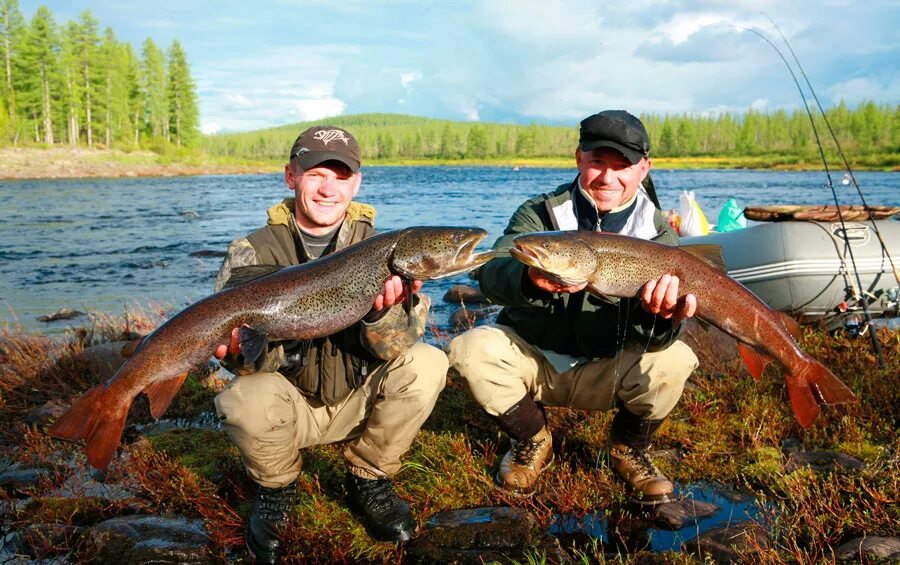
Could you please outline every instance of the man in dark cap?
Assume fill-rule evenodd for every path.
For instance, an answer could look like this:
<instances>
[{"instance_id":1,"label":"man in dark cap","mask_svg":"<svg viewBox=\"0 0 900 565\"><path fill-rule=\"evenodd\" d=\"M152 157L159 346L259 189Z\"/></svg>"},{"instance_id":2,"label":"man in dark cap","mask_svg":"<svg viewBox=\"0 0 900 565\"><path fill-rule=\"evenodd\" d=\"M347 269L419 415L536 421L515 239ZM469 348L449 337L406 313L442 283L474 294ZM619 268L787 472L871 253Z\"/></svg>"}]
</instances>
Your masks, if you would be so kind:
<instances>
[{"instance_id":1,"label":"man in dark cap","mask_svg":"<svg viewBox=\"0 0 900 565\"><path fill-rule=\"evenodd\" d=\"M349 468L346 477L347 501L375 539L398 542L410 540L417 527L407 504L394 493L391 477L400 470L400 459L431 412L445 381L448 360L442 351L417 340L423 335L428 306L427 296L407 295L399 276L387 279L384 290L374 301L372 310L362 321L334 335L309 341L272 343L263 361L244 368L240 355L237 327L229 344L220 346L216 354L228 368L239 374L215 400L217 412L253 480L258 484L256 500L247 525L247 546L260 563L275 563L281 552L279 534L293 506L295 483L301 469L301 448L348 440L344 453ZM248 275L259 274L260 266L280 267L305 263L374 235L375 208L355 201L361 183L360 148L354 136L342 128L327 125L308 128L293 143L285 169L286 186L295 196L269 208L267 225L231 243L216 281L216 290L241 282ZM400 302L412 300L415 322L411 324ZM413 290L418 290L422 282L413 281Z\"/></svg>"},{"instance_id":2,"label":"man in dark cap","mask_svg":"<svg viewBox=\"0 0 900 565\"><path fill-rule=\"evenodd\" d=\"M585 284L569 286L508 256L492 260L477 272L480 288L493 302L504 305L495 324L474 328L452 340L448 355L452 368L465 379L474 398L511 438L511 448L502 459L496 479L499 486L514 495L531 496L539 474L553 461L552 438L545 419L544 406L563 406L592 410L617 410L609 434L610 467L626 484L635 502L656 505L671 500L674 485L651 462L647 452L655 433L680 398L685 382L698 363L691 349L679 340L684 319L696 313L696 299L692 294L678 300L679 278L668 275L647 282L637 298L616 300L604 299L585 292ZM581 122L579 144L575 151L578 175L552 192L528 200L517 209L494 249L508 249L518 234L555 230L590 230L616 233L671 244L679 242L651 191L643 185L651 166L648 135L640 120L626 111L612 110L592 115Z\"/></svg>"}]
</instances>

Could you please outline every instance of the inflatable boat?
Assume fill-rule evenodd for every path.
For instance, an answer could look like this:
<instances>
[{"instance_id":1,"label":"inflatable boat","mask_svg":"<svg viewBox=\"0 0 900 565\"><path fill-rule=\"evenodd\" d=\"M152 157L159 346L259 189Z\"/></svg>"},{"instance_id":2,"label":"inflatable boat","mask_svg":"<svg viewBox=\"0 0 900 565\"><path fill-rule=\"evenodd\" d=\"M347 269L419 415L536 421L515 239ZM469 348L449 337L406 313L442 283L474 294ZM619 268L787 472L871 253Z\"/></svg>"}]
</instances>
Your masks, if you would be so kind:
<instances>
[{"instance_id":1,"label":"inflatable boat","mask_svg":"<svg viewBox=\"0 0 900 565\"><path fill-rule=\"evenodd\" d=\"M682 238L682 244L701 243L720 245L729 275L743 284L774 309L789 313L803 323L822 322L831 328L861 319L864 300L872 317L895 317L899 315L900 290L897 279L900 266L900 221L883 219L879 220L839 222L785 221L758 224L739 230L696 237Z\"/></svg>"}]
</instances>

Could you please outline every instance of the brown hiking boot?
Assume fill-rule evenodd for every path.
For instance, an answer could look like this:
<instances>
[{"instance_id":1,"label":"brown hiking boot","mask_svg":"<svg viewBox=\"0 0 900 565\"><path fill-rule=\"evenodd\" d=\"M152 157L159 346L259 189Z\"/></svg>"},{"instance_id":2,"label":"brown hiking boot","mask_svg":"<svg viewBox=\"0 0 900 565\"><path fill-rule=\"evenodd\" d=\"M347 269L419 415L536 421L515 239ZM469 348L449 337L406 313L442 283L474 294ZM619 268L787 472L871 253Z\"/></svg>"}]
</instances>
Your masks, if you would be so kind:
<instances>
[{"instance_id":1,"label":"brown hiking boot","mask_svg":"<svg viewBox=\"0 0 900 565\"><path fill-rule=\"evenodd\" d=\"M632 447L622 444L616 443L611 445L609 451L611 468L626 484L631 492L632 499L635 503L643 505L656 505L671 502L674 489L672 482L658 470L650 459L646 450Z\"/></svg>"},{"instance_id":2,"label":"brown hiking boot","mask_svg":"<svg viewBox=\"0 0 900 565\"><path fill-rule=\"evenodd\" d=\"M515 496L529 497L534 494L533 486L539 474L553 462L552 439L549 429L545 426L529 439L522 441L511 439L511 448L503 457L496 478L498 484L504 490Z\"/></svg>"}]
</instances>

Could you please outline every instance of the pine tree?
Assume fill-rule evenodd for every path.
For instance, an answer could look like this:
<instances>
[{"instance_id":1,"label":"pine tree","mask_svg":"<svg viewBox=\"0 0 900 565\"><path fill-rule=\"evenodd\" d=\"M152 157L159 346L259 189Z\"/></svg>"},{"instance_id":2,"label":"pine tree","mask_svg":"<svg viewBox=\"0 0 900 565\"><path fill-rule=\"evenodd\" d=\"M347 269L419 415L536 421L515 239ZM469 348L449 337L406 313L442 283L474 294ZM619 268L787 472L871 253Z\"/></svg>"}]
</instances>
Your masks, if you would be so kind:
<instances>
[{"instance_id":1,"label":"pine tree","mask_svg":"<svg viewBox=\"0 0 900 565\"><path fill-rule=\"evenodd\" d=\"M143 45L141 65L141 75L142 79L141 86L144 109L144 121L146 125L146 131L153 137L168 140L168 117L166 95L167 90L164 55L152 40L148 38Z\"/></svg>"},{"instance_id":2,"label":"pine tree","mask_svg":"<svg viewBox=\"0 0 900 565\"><path fill-rule=\"evenodd\" d=\"M482 159L486 157L488 152L488 143L486 130L477 124L472 126L469 130L467 138L467 142L466 157L473 158Z\"/></svg>"},{"instance_id":3,"label":"pine tree","mask_svg":"<svg viewBox=\"0 0 900 565\"><path fill-rule=\"evenodd\" d=\"M17 122L16 91L14 87L13 60L18 54L26 27L25 22L18 5L18 0L0 0L0 56L2 56L2 66L0 70L3 80L0 92L2 92L0 113L5 113L8 118L9 128L12 132L13 141L16 142L18 137Z\"/></svg>"},{"instance_id":4,"label":"pine tree","mask_svg":"<svg viewBox=\"0 0 900 565\"><path fill-rule=\"evenodd\" d=\"M67 137L69 144L73 147L78 144L80 135L80 120L82 107L80 103L82 95L83 84L78 80L79 72L79 57L77 52L78 36L80 32L77 23L69 21L62 31L60 66L62 75L62 103L64 107Z\"/></svg>"},{"instance_id":5,"label":"pine tree","mask_svg":"<svg viewBox=\"0 0 900 565\"><path fill-rule=\"evenodd\" d=\"M80 16L76 25L74 38L78 64L82 89L86 139L88 147L93 147L93 131L95 126L94 109L98 97L97 93L98 87L98 75L96 62L99 39L99 23L87 9Z\"/></svg>"},{"instance_id":6,"label":"pine tree","mask_svg":"<svg viewBox=\"0 0 900 565\"><path fill-rule=\"evenodd\" d=\"M21 93L22 112L31 119L34 130L34 140L50 145L54 144L53 105L58 93L54 92L58 83L58 62L60 47L57 27L52 13L42 5L34 14L25 35L21 56L16 61L13 71L21 80L22 87L17 90Z\"/></svg>"},{"instance_id":7,"label":"pine tree","mask_svg":"<svg viewBox=\"0 0 900 565\"><path fill-rule=\"evenodd\" d=\"M175 138L176 146L192 146L198 135L199 112L197 104L195 87L185 53L179 42L175 40L170 47L168 53L169 64L168 71L168 112L171 131Z\"/></svg>"}]
</instances>

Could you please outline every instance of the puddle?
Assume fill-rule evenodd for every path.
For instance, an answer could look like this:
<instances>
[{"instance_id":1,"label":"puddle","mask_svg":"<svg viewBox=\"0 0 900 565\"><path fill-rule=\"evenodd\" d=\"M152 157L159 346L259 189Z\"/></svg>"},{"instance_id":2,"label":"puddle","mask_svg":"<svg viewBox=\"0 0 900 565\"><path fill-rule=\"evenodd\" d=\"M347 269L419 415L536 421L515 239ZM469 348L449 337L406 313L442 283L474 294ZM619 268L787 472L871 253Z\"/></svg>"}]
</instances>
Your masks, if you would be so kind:
<instances>
[{"instance_id":1,"label":"puddle","mask_svg":"<svg viewBox=\"0 0 900 565\"><path fill-rule=\"evenodd\" d=\"M689 540L710 529L748 520L761 521L761 505L756 499L749 495L728 490L724 487L708 483L691 483L686 485L676 484L676 497L687 508L692 508L692 502L714 504L718 509L703 517L689 516L680 529L672 530L660 526L654 514L657 510L643 510L632 508L623 511L599 512L578 517L571 514L554 516L549 533L563 539L570 539L576 543L597 539L605 544L630 553L649 550L657 552L680 551L682 543Z\"/></svg>"}]
</instances>

